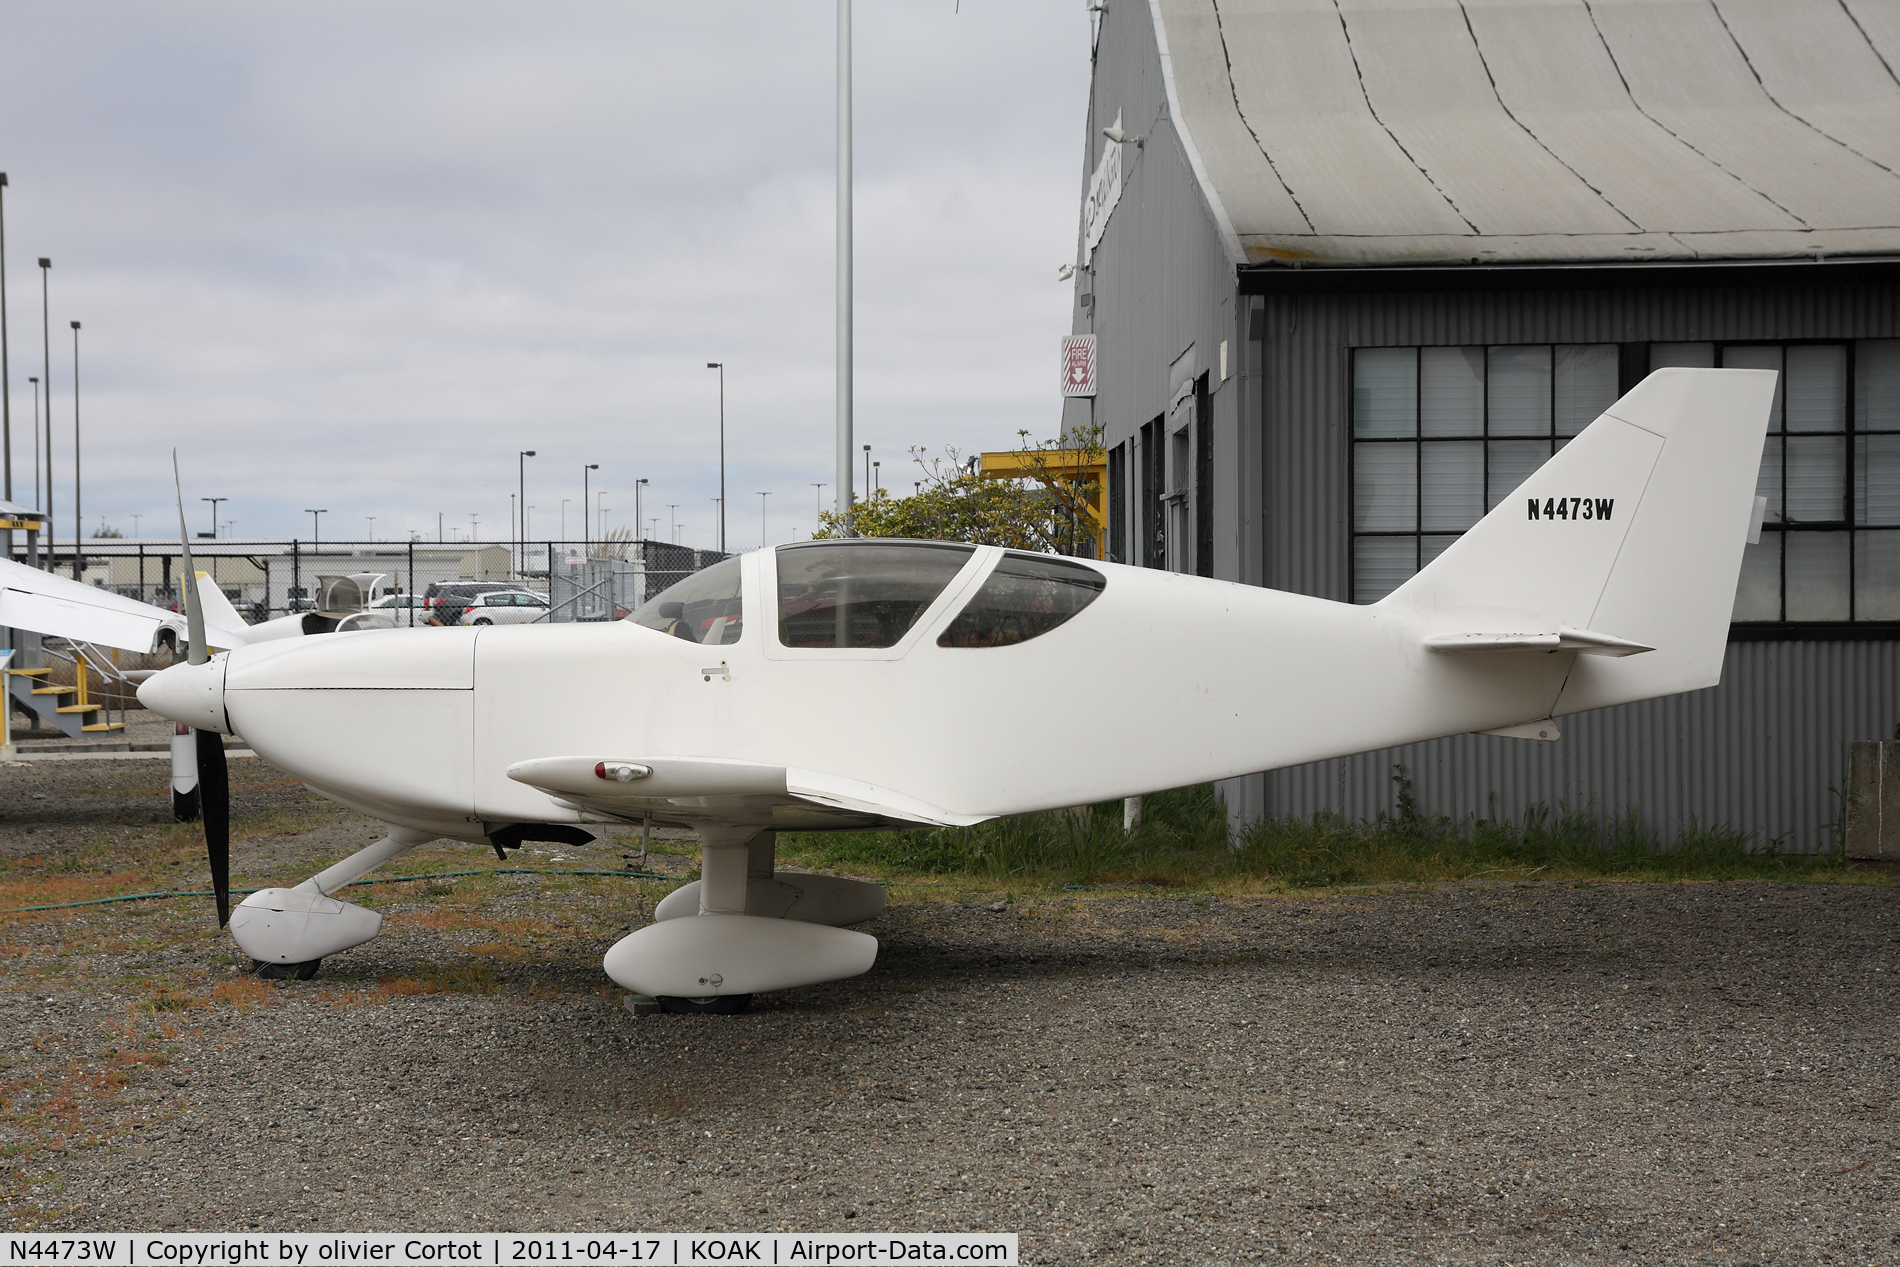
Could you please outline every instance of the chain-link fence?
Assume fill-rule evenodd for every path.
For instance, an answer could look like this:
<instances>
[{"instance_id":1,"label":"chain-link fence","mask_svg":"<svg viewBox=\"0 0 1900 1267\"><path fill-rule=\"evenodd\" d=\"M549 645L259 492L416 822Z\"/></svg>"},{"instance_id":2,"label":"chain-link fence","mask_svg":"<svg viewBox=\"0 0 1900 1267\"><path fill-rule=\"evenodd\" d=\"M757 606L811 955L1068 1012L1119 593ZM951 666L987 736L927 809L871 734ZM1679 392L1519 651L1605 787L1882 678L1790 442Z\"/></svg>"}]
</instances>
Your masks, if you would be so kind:
<instances>
[{"instance_id":1,"label":"chain-link fence","mask_svg":"<svg viewBox=\"0 0 1900 1267\"><path fill-rule=\"evenodd\" d=\"M191 542L196 569L210 574L240 613L252 622L320 607L325 593L371 592L398 624L425 624L431 620L429 601L449 586L507 587L537 594L550 604L545 619L558 622L614 619L627 615L673 583L726 557L718 552L654 541L400 542L205 540ZM176 610L181 556L177 543L96 539L83 543L78 573L81 580L163 608ZM73 577L75 562L70 541L52 552L52 570ZM29 562L16 547L16 562Z\"/></svg>"}]
</instances>

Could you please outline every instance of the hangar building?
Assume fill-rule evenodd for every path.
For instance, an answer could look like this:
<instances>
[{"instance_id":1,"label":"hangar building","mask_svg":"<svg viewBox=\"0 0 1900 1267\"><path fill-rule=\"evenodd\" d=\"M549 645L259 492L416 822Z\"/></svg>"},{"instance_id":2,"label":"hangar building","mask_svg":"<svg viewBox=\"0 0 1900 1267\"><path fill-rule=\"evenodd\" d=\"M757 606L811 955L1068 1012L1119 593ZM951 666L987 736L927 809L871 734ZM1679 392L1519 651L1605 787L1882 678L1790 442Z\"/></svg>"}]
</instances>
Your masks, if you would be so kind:
<instances>
[{"instance_id":1,"label":"hangar building","mask_svg":"<svg viewBox=\"0 0 1900 1267\"><path fill-rule=\"evenodd\" d=\"M1900 5L1832 0L1107 0L1095 24L1073 330L1095 338L1094 394L1065 400L1065 426L1101 425L1109 452L1109 557L1345 601L1374 602L1423 565L1650 368L1671 365L1772 367L1783 377L1758 489L1770 504L1761 542L1748 550L1720 688L1566 719L1557 744L1470 735L1237 779L1224 788L1234 817L1376 814L1392 805L1392 767L1404 764L1428 813L1519 815L1536 803L1636 813L1666 834L1689 822L1730 825L1807 848L1830 842L1848 740L1894 737L1900 710Z\"/></svg>"}]
</instances>

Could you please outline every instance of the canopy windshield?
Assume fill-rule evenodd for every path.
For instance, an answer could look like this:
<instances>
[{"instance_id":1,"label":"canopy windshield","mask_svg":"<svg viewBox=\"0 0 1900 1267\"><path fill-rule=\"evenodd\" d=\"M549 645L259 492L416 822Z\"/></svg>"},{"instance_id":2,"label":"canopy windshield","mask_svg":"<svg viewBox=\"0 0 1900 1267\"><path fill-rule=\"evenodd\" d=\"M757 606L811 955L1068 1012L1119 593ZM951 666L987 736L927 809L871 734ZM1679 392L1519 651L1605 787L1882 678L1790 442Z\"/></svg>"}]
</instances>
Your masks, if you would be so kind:
<instances>
[{"instance_id":1,"label":"canopy windshield","mask_svg":"<svg viewBox=\"0 0 1900 1267\"><path fill-rule=\"evenodd\" d=\"M1012 645L1033 639L1062 625L1095 600L1105 587L1106 578L1093 568L1065 559L1012 552L1004 557L962 611L938 639L938 646L960 648L982 648Z\"/></svg>"},{"instance_id":2,"label":"canopy windshield","mask_svg":"<svg viewBox=\"0 0 1900 1267\"><path fill-rule=\"evenodd\" d=\"M789 648L888 648L899 642L973 555L974 547L952 543L875 541L871 542L817 542L779 547L777 557L780 642Z\"/></svg>"},{"instance_id":3,"label":"canopy windshield","mask_svg":"<svg viewBox=\"0 0 1900 1267\"><path fill-rule=\"evenodd\" d=\"M736 644L743 631L740 562L735 556L687 577L666 589L626 619L632 622L693 642L714 645Z\"/></svg>"}]
</instances>

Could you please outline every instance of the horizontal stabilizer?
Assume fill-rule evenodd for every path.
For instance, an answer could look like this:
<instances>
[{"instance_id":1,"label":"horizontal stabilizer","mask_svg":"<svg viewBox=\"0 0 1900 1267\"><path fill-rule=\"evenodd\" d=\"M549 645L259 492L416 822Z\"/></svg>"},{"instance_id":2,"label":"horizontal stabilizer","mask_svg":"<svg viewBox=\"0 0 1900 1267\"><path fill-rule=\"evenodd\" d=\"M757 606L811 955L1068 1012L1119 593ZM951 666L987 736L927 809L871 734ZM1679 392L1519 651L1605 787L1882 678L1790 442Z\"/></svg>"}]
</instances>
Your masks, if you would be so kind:
<instances>
[{"instance_id":1,"label":"horizontal stabilizer","mask_svg":"<svg viewBox=\"0 0 1900 1267\"><path fill-rule=\"evenodd\" d=\"M1481 652L1538 651L1549 653L1573 651L1581 654L1620 657L1654 651L1654 647L1603 633L1560 625L1556 631L1531 633L1498 631L1442 633L1425 638L1425 646L1432 651L1452 653Z\"/></svg>"}]
</instances>

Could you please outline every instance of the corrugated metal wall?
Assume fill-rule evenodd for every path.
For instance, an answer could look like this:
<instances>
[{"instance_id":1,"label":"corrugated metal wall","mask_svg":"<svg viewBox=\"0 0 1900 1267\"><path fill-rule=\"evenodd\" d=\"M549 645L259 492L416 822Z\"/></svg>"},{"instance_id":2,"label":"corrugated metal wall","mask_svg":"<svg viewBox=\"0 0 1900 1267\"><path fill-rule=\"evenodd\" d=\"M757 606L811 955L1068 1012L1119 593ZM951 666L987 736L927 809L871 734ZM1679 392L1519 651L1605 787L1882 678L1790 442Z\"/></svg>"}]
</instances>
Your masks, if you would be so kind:
<instances>
[{"instance_id":1,"label":"corrugated metal wall","mask_svg":"<svg viewBox=\"0 0 1900 1267\"><path fill-rule=\"evenodd\" d=\"M1730 644L1720 687L1561 719L1562 740L1551 743L1468 735L1283 770L1266 776L1266 806L1274 815L1304 817L1323 809L1366 818L1395 805L1394 766L1405 765L1421 808L1429 813L1520 818L1530 805L1587 807L1617 815L1633 811L1666 836L1688 822L1736 827L1799 849L1825 845L1823 826L1838 819L1847 739L1891 737L1900 718L1900 641L1834 642L1750 642Z\"/></svg>"}]
</instances>

